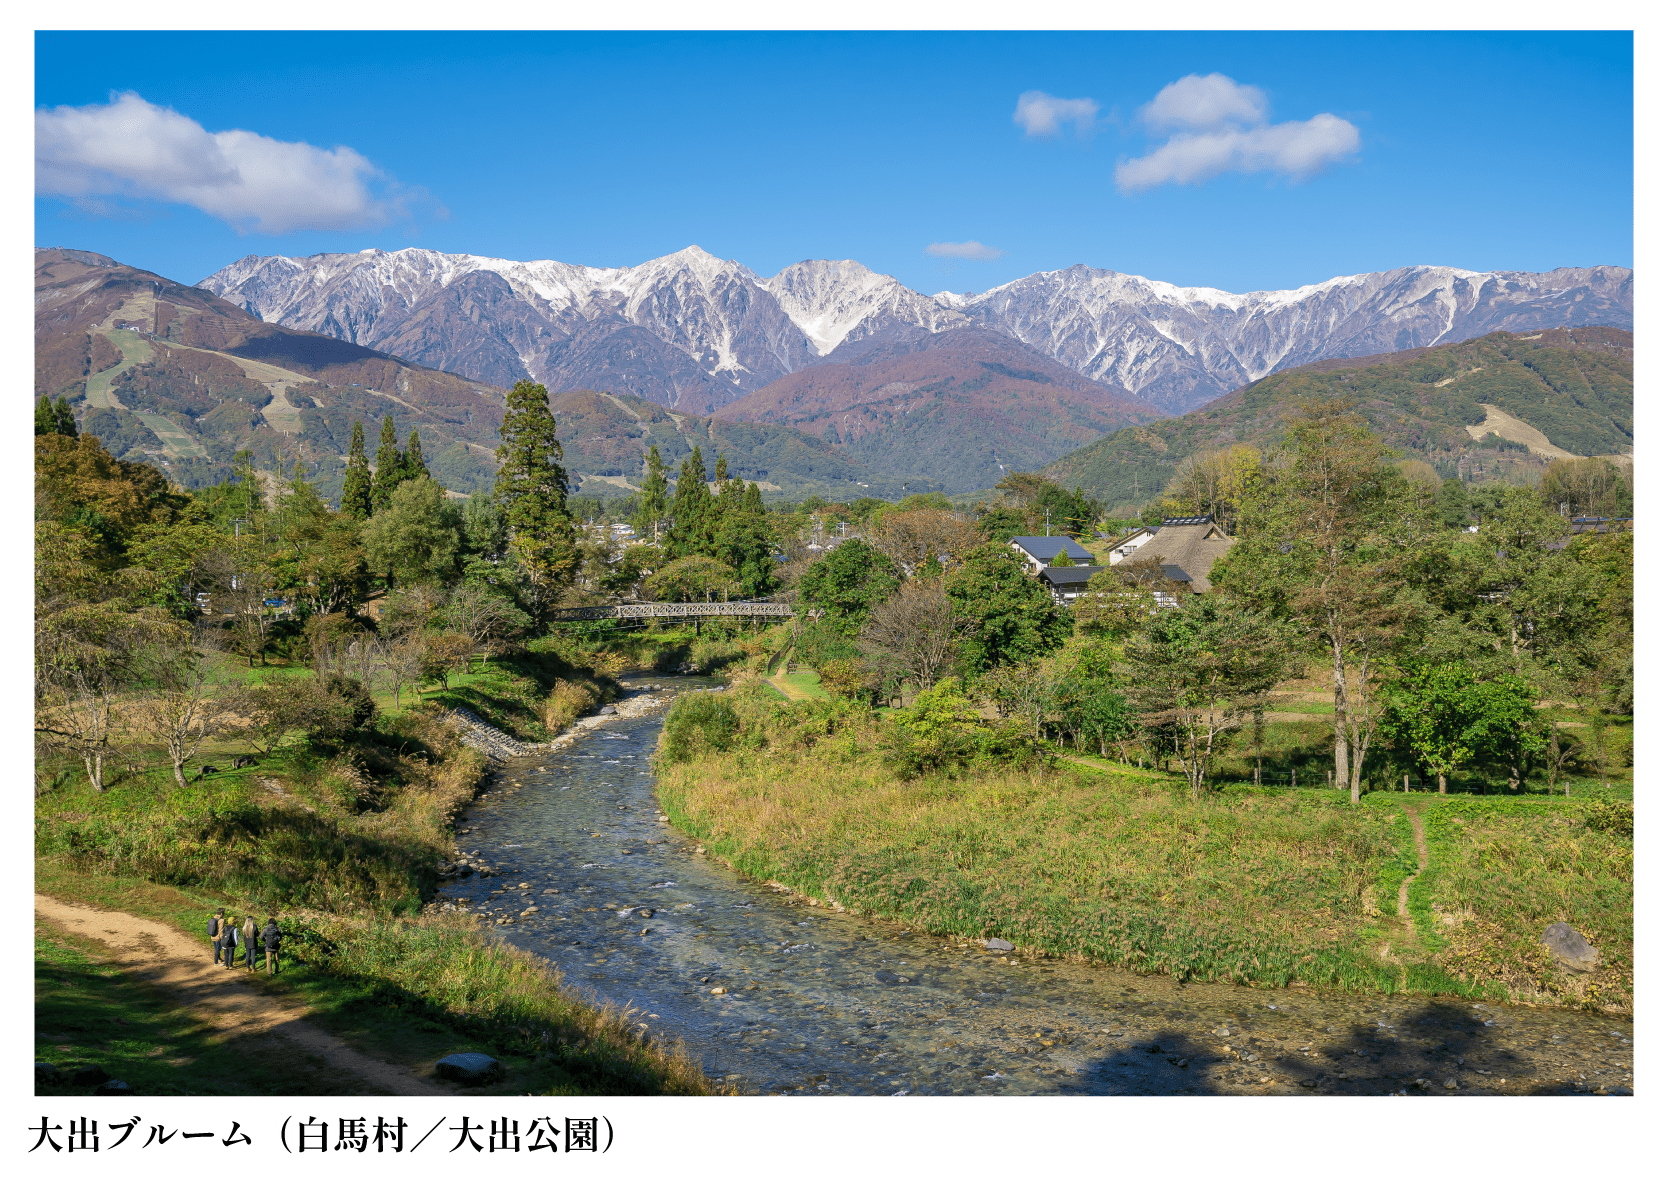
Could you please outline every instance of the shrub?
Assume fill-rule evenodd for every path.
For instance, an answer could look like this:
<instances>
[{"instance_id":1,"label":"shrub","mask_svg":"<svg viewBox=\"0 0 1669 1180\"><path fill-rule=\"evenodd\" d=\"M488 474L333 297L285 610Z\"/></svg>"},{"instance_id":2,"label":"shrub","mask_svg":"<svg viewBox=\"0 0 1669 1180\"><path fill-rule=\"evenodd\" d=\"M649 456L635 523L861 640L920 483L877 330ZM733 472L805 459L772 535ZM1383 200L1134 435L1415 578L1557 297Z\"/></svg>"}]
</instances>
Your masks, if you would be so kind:
<instances>
[{"instance_id":1,"label":"shrub","mask_svg":"<svg viewBox=\"0 0 1669 1180\"><path fill-rule=\"evenodd\" d=\"M602 694L595 685L588 681L559 680L553 685L541 711L541 719L548 730L554 733L566 727L600 701Z\"/></svg>"},{"instance_id":2,"label":"shrub","mask_svg":"<svg viewBox=\"0 0 1669 1180\"><path fill-rule=\"evenodd\" d=\"M748 656L747 647L735 641L721 638L703 638L697 640L691 648L690 662L694 664L698 673L707 675Z\"/></svg>"},{"instance_id":3,"label":"shrub","mask_svg":"<svg viewBox=\"0 0 1669 1180\"><path fill-rule=\"evenodd\" d=\"M740 718L729 700L722 695L713 693L684 693L677 697L670 708L661 739L661 752L670 763L683 762L698 754L710 751L725 751L731 747L740 729Z\"/></svg>"},{"instance_id":4,"label":"shrub","mask_svg":"<svg viewBox=\"0 0 1669 1180\"><path fill-rule=\"evenodd\" d=\"M841 658L826 662L816 669L823 688L833 694L845 697L869 699L879 691L879 678L861 661L849 658Z\"/></svg>"},{"instance_id":5,"label":"shrub","mask_svg":"<svg viewBox=\"0 0 1669 1180\"><path fill-rule=\"evenodd\" d=\"M328 673L318 681L324 694L334 706L331 711L334 717L325 724L341 726L345 725L346 729L362 729L376 716L376 706L371 694L359 680L337 673Z\"/></svg>"},{"instance_id":6,"label":"shrub","mask_svg":"<svg viewBox=\"0 0 1669 1180\"><path fill-rule=\"evenodd\" d=\"M928 772L954 770L967 765L979 756L986 744L985 733L976 709L955 680L947 679L919 695L911 706L892 720L881 739L889 766L902 778L914 778Z\"/></svg>"},{"instance_id":7,"label":"shrub","mask_svg":"<svg viewBox=\"0 0 1669 1180\"><path fill-rule=\"evenodd\" d=\"M1633 833L1633 804L1618 802L1599 802L1590 805L1584 818L1584 826L1590 830L1610 833L1632 839Z\"/></svg>"}]
</instances>

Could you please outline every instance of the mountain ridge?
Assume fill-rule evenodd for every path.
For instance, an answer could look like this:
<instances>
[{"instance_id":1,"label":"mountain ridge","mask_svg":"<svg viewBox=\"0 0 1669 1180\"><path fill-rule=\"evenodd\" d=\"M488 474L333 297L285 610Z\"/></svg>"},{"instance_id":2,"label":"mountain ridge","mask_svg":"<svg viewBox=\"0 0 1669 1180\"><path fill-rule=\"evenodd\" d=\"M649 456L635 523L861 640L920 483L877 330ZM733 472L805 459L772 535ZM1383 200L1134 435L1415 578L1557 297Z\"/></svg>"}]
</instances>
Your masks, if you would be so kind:
<instances>
[{"instance_id":1,"label":"mountain ridge","mask_svg":"<svg viewBox=\"0 0 1669 1180\"><path fill-rule=\"evenodd\" d=\"M1286 414L1305 399L1343 396L1353 400L1379 436L1400 456L1426 460L1440 476L1507 477L1544 467L1546 457L1521 448L1489 442L1486 423L1507 415L1542 433L1556 449L1580 456L1628 455L1633 447L1633 333L1607 327L1549 328L1525 336L1501 331L1468 340L1367 357L1326 359L1270 374L1189 413L1112 432L1042 468L1044 474L1068 486L1077 486L1120 509L1135 509L1152 498L1190 457L1240 444L1269 448L1283 435Z\"/></svg>"},{"instance_id":2,"label":"mountain ridge","mask_svg":"<svg viewBox=\"0 0 1669 1180\"><path fill-rule=\"evenodd\" d=\"M1331 278L1288 291L1229 292L1207 287L1187 287L1082 265L1022 277L981 293L924 295L853 260L803 260L767 278L693 246L632 267L599 268L548 260L524 262L417 248L292 258L251 255L219 270L199 284L263 318L383 348L424 364L503 384L530 375L553 388L616 388L684 412L710 412L790 374L823 363L837 348L901 326L946 332L977 325L1005 333L1093 381L1173 413L1186 411L1272 372L1331 356L1367 355L1508 330L1591 325L1632 328L1633 273L1628 268L1599 266L1545 272L1477 271L1426 265Z\"/></svg>"},{"instance_id":3,"label":"mountain ridge","mask_svg":"<svg viewBox=\"0 0 1669 1180\"><path fill-rule=\"evenodd\" d=\"M819 363L782 378L716 411L720 420L764 422L792 427L844 449L876 469L907 479L934 478L952 493L991 485L1007 471L1033 469L1122 425L1153 420L1160 412L1124 394L1089 380L1002 333L978 326L939 332L899 324L837 348Z\"/></svg>"},{"instance_id":4,"label":"mountain ridge","mask_svg":"<svg viewBox=\"0 0 1669 1180\"><path fill-rule=\"evenodd\" d=\"M36 251L36 395L68 398L83 432L95 435L118 457L151 463L185 486L196 487L228 477L236 451L250 450L257 467L287 475L299 459L308 478L330 497L340 490L353 419L361 420L373 441L381 417L392 414L401 443L418 430L430 471L446 486L462 494L491 486L505 395L500 387L419 366L333 336L269 324L211 293L88 251L47 247ZM574 486L615 495L630 490L652 442L675 469L694 444L726 453L732 473L759 482L766 493L854 498L890 482L847 453L787 427L712 422L624 395L569 391L550 398ZM940 485L924 480L918 490L933 491Z\"/></svg>"}]
</instances>

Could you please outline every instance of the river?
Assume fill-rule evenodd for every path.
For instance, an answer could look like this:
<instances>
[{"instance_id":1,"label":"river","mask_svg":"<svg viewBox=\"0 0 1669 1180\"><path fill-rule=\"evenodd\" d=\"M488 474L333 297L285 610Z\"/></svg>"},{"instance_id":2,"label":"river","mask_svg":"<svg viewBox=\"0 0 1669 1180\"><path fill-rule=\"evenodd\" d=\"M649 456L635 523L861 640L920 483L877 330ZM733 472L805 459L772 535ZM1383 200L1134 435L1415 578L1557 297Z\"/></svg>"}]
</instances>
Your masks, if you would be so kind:
<instances>
[{"instance_id":1,"label":"river","mask_svg":"<svg viewBox=\"0 0 1669 1180\"><path fill-rule=\"evenodd\" d=\"M658 707L640 716L611 719L566 747L508 763L459 822L458 846L495 866L495 875L448 882L437 901L514 922L491 927L514 945L548 958L587 999L624 1009L655 1037L684 1041L708 1074L751 1094L1519 1094L1632 1092L1632 1020L1591 1014L1444 999L1316 993L1297 987L1274 991L1136 975L1120 969L993 952L970 940L925 935L884 920L831 912L738 876L669 826L655 803L650 762L665 712ZM645 676L627 681L628 694L662 696L717 686L703 678Z\"/></svg>"}]
</instances>

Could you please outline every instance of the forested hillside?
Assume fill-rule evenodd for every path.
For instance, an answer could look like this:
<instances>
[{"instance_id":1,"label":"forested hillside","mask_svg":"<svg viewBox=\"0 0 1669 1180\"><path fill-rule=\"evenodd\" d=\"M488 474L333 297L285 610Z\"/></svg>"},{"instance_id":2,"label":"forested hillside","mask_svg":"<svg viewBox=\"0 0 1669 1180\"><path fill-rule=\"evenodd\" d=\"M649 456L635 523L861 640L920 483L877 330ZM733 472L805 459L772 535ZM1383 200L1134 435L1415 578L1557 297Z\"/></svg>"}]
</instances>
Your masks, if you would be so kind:
<instances>
[{"instance_id":1,"label":"forested hillside","mask_svg":"<svg viewBox=\"0 0 1669 1180\"><path fill-rule=\"evenodd\" d=\"M1111 505L1133 509L1151 499L1189 457L1243 443L1263 448L1280 437L1293 410L1305 401L1332 396L1349 397L1383 440L1401 456L1428 461L1439 476L1471 479L1537 476L1547 459L1495 434L1473 437L1488 417L1487 405L1543 433L1554 447L1582 456L1632 453L1632 332L1609 328L1551 329L1525 336L1502 332L1459 343L1371 357L1324 361L1277 373L1181 417L1119 430L1051 464L1044 473L1068 487L1078 486Z\"/></svg>"}]
</instances>

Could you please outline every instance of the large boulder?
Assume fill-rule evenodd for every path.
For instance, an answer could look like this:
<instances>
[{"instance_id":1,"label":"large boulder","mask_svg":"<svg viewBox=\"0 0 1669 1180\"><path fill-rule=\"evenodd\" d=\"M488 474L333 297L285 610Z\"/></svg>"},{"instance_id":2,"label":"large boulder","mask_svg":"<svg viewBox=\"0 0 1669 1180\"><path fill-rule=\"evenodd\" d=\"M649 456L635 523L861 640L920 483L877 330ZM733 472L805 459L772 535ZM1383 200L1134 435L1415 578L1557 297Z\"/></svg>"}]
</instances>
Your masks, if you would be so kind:
<instances>
[{"instance_id":1,"label":"large boulder","mask_svg":"<svg viewBox=\"0 0 1669 1180\"><path fill-rule=\"evenodd\" d=\"M985 948L994 952L1004 953L1009 952L1014 950L1014 944L1005 940L998 938L992 938L985 941Z\"/></svg>"},{"instance_id":2,"label":"large boulder","mask_svg":"<svg viewBox=\"0 0 1669 1180\"><path fill-rule=\"evenodd\" d=\"M1578 932L1562 920L1548 926L1539 940L1562 967L1571 972L1588 973L1597 969L1601 961L1600 953Z\"/></svg>"},{"instance_id":3,"label":"large boulder","mask_svg":"<svg viewBox=\"0 0 1669 1180\"><path fill-rule=\"evenodd\" d=\"M93 1091L93 1095L112 1096L133 1096L134 1092L125 1081L113 1079L102 1084Z\"/></svg>"},{"instance_id":4,"label":"large boulder","mask_svg":"<svg viewBox=\"0 0 1669 1180\"><path fill-rule=\"evenodd\" d=\"M63 1084L63 1079L57 1066L49 1062L35 1062L35 1080L37 1087L51 1087Z\"/></svg>"},{"instance_id":5,"label":"large boulder","mask_svg":"<svg viewBox=\"0 0 1669 1180\"><path fill-rule=\"evenodd\" d=\"M438 1061L435 1068L436 1076L468 1084L480 1084L497 1078L501 1072L500 1062L484 1053L465 1052L451 1055Z\"/></svg>"},{"instance_id":6,"label":"large boulder","mask_svg":"<svg viewBox=\"0 0 1669 1180\"><path fill-rule=\"evenodd\" d=\"M77 1086L96 1086L110 1080L107 1072L99 1066L94 1065L79 1067L73 1075L72 1083Z\"/></svg>"}]
</instances>

